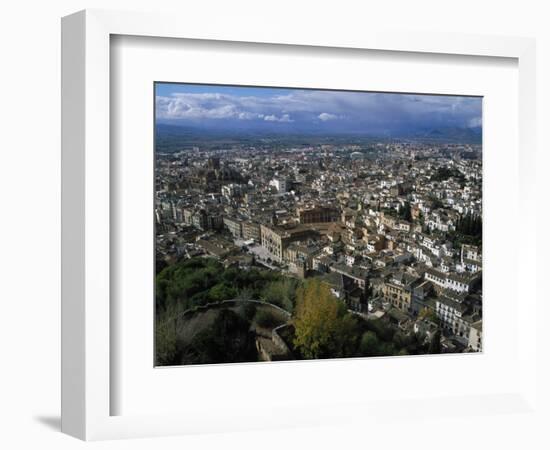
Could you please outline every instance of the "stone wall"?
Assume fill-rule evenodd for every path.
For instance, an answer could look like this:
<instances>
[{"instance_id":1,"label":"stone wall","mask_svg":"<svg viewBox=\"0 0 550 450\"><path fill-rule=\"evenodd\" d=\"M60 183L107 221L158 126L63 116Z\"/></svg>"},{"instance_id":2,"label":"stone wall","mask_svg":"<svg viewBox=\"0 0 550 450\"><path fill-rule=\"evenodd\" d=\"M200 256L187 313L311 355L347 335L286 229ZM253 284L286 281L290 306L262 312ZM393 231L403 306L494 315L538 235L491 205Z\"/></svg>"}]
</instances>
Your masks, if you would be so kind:
<instances>
[{"instance_id":1,"label":"stone wall","mask_svg":"<svg viewBox=\"0 0 550 450\"><path fill-rule=\"evenodd\" d=\"M247 300L231 299L229 300L224 300L220 302L213 302L203 305L188 309L182 313L180 317L185 318L189 318L193 316L197 313L201 313L206 311L210 309L220 309L229 307L236 306L241 303L249 302L250 303L254 303L260 305L269 306L279 311L286 317L290 319L291 315L289 312L278 306L274 304L257 300Z\"/></svg>"}]
</instances>

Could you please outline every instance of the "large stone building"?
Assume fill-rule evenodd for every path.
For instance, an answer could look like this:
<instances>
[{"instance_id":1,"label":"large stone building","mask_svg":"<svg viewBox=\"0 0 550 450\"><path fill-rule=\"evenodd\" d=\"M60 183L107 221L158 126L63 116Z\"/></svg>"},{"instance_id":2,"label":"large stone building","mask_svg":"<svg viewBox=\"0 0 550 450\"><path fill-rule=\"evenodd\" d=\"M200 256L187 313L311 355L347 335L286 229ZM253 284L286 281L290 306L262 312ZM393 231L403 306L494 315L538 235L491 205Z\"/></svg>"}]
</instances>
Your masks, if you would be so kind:
<instances>
[{"instance_id":1,"label":"large stone building","mask_svg":"<svg viewBox=\"0 0 550 450\"><path fill-rule=\"evenodd\" d=\"M229 216L224 216L223 218L223 222L224 226L228 229L232 236L236 238L240 238L243 236L242 229L242 221L236 218L228 217Z\"/></svg>"},{"instance_id":2,"label":"large stone building","mask_svg":"<svg viewBox=\"0 0 550 450\"><path fill-rule=\"evenodd\" d=\"M256 242L260 242L261 239L260 226L259 224L251 221L244 221L242 224L242 232L244 240L253 240Z\"/></svg>"},{"instance_id":3,"label":"large stone building","mask_svg":"<svg viewBox=\"0 0 550 450\"><path fill-rule=\"evenodd\" d=\"M440 289L448 289L457 293L467 293L471 291L474 286L478 283L481 277L481 272L471 274L445 273L430 267L425 273L425 278L431 282Z\"/></svg>"},{"instance_id":4,"label":"large stone building","mask_svg":"<svg viewBox=\"0 0 550 450\"><path fill-rule=\"evenodd\" d=\"M382 288L382 292L383 298L391 303L395 307L403 311L408 311L411 307L411 292L410 287L406 286L399 285L391 282L385 282Z\"/></svg>"},{"instance_id":5,"label":"large stone building","mask_svg":"<svg viewBox=\"0 0 550 450\"><path fill-rule=\"evenodd\" d=\"M297 211L298 219L301 224L322 223L332 222L336 222L340 220L340 213L339 209L334 208L330 207L316 206L312 208L299 208Z\"/></svg>"},{"instance_id":6,"label":"large stone building","mask_svg":"<svg viewBox=\"0 0 550 450\"><path fill-rule=\"evenodd\" d=\"M441 322L442 327L456 336L461 338L467 341L469 338L470 329L472 321L468 306L465 302L463 296L448 291L437 298L436 305L436 313Z\"/></svg>"},{"instance_id":7,"label":"large stone building","mask_svg":"<svg viewBox=\"0 0 550 450\"><path fill-rule=\"evenodd\" d=\"M270 226L262 224L260 226L260 233L261 245L266 248L275 260L281 262L284 260L286 250L292 242L303 241L310 239L314 239L315 240L319 238L319 232L309 227L299 226L286 228L272 225Z\"/></svg>"}]
</instances>

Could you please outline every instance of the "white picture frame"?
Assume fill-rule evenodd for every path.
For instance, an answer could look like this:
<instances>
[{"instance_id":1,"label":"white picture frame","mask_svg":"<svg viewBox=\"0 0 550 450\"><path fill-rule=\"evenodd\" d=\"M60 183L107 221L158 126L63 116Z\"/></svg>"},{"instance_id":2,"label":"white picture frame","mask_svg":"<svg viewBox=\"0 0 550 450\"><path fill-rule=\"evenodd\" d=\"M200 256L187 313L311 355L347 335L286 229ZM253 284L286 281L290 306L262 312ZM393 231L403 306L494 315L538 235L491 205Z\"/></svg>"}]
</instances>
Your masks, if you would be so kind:
<instances>
[{"instance_id":1,"label":"white picture frame","mask_svg":"<svg viewBox=\"0 0 550 450\"><path fill-rule=\"evenodd\" d=\"M201 432L258 428L261 424L213 421L201 414L111 415L111 392L113 388L110 376L110 335L113 331L110 316L111 279L110 272L111 242L110 181L117 176L110 171L110 40L113 35L292 45L338 49L365 49L382 51L511 58L518 62L519 92L518 104L519 160L518 208L526 224L535 224L534 208L535 136L535 44L532 39L427 33L398 33L381 30L350 30L333 37L312 26L306 34L301 30L283 30L258 23L236 29L229 24L210 27L199 21L167 15L88 10L65 17L62 22L62 350L62 430L66 433L87 440L156 436ZM536 328L526 313L519 312L517 318L519 359L521 363L520 377L512 389L497 395L473 395L463 399L426 398L425 402L402 399L410 414L435 407L467 415L472 405L492 415L504 407L520 412L536 409L536 353L535 348ZM302 413L293 415L283 408L285 418L273 421L273 426L319 423L337 418L344 420L359 416L368 417L383 413L392 418L391 402L371 404L345 403L333 406L330 411L304 418ZM535 259L535 246L522 246L518 251L518 261L531 261L530 266L518 263L516 284L528 281ZM536 311L536 294L533 286L522 299L526 311Z\"/></svg>"}]
</instances>

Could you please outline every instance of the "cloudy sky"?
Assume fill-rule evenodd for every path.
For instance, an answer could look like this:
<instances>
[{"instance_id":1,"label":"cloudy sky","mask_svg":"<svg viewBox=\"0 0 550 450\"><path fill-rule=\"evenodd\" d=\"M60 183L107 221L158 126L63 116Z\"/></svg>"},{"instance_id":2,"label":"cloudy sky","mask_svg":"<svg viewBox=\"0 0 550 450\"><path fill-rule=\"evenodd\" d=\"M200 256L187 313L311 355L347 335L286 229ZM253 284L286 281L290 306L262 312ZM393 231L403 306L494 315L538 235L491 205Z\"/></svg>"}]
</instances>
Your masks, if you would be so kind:
<instances>
[{"instance_id":1,"label":"cloudy sky","mask_svg":"<svg viewBox=\"0 0 550 450\"><path fill-rule=\"evenodd\" d=\"M392 133L444 128L473 128L481 126L481 97L444 96L294 89L241 87L232 86L156 83L156 122L213 129L241 129L289 132L308 131L334 133L346 132L363 133Z\"/></svg>"}]
</instances>

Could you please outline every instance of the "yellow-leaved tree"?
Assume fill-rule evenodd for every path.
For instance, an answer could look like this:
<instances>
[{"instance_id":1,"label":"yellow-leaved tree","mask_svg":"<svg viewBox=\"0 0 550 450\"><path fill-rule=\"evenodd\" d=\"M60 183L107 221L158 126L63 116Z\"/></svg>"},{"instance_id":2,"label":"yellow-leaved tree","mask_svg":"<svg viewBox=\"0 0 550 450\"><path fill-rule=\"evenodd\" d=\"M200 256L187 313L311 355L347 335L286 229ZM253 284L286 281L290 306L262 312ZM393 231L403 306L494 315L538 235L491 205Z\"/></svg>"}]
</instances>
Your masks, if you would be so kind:
<instances>
[{"instance_id":1,"label":"yellow-leaved tree","mask_svg":"<svg viewBox=\"0 0 550 450\"><path fill-rule=\"evenodd\" d=\"M328 285L317 279L312 279L303 284L296 292L296 305L294 319L295 335L294 344L304 358L311 359L353 356L357 348L358 333L356 319L347 310L344 303L333 296Z\"/></svg>"}]
</instances>

